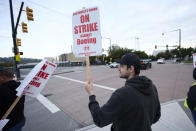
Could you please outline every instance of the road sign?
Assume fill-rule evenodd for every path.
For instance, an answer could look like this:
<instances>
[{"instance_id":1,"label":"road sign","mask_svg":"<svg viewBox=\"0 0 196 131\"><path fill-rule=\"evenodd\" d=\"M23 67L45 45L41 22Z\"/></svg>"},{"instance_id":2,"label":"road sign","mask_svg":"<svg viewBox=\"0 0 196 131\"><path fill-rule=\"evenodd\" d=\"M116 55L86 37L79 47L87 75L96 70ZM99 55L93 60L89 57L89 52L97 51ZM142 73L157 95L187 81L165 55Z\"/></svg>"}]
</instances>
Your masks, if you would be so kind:
<instances>
[{"instance_id":1,"label":"road sign","mask_svg":"<svg viewBox=\"0 0 196 131\"><path fill-rule=\"evenodd\" d=\"M73 52L75 56L76 57L95 56L101 55L102 53L101 35L100 24L99 11L98 7L94 7L92 8L84 9L74 12L72 18L73 39Z\"/></svg>"},{"instance_id":2,"label":"road sign","mask_svg":"<svg viewBox=\"0 0 196 131\"><path fill-rule=\"evenodd\" d=\"M15 60L17 61L21 61L20 56L21 55L15 55Z\"/></svg>"}]
</instances>

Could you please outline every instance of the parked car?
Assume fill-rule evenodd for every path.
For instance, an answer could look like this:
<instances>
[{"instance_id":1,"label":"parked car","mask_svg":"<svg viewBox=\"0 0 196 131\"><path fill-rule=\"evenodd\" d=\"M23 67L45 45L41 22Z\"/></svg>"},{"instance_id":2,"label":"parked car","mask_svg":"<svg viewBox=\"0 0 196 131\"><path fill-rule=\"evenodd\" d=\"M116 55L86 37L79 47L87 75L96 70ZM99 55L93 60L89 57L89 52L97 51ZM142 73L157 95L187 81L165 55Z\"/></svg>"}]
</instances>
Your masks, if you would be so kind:
<instances>
[{"instance_id":1,"label":"parked car","mask_svg":"<svg viewBox=\"0 0 196 131\"><path fill-rule=\"evenodd\" d=\"M118 68L120 64L116 62L114 62L110 64L109 67L112 68Z\"/></svg>"},{"instance_id":2,"label":"parked car","mask_svg":"<svg viewBox=\"0 0 196 131\"><path fill-rule=\"evenodd\" d=\"M148 59L141 59L140 61L141 65L141 69L147 69L152 68L152 65L150 60Z\"/></svg>"},{"instance_id":3,"label":"parked car","mask_svg":"<svg viewBox=\"0 0 196 131\"><path fill-rule=\"evenodd\" d=\"M165 59L162 58L157 60L157 64L165 64Z\"/></svg>"}]
</instances>

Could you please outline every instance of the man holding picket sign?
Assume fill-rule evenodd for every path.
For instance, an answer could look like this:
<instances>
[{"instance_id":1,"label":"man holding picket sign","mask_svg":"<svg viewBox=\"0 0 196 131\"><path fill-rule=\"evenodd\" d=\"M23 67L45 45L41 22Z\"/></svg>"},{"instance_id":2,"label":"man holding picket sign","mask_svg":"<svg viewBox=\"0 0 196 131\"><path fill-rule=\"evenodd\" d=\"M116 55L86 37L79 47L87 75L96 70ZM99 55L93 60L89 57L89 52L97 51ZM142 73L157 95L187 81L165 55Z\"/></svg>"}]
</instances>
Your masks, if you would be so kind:
<instances>
[{"instance_id":1,"label":"man holding picket sign","mask_svg":"<svg viewBox=\"0 0 196 131\"><path fill-rule=\"evenodd\" d=\"M5 114L7 110L11 105L17 97L16 94L16 89L20 84L20 82L13 80L14 76L12 71L9 69L0 69L0 105L0 118L2 118L4 114ZM22 96L22 97L18 103L8 117L9 121L3 129L3 130L7 130L16 131L21 130L25 123L24 110L24 106L25 96Z\"/></svg>"},{"instance_id":2,"label":"man holding picket sign","mask_svg":"<svg viewBox=\"0 0 196 131\"><path fill-rule=\"evenodd\" d=\"M123 57L121 61L121 66L119 70L122 78L126 78L127 80L125 87L114 92L109 101L103 107L99 107L99 105L95 98L95 95L93 89L93 82L92 84L90 73L89 56L97 56L102 54L101 50L101 38L99 16L99 11L97 6L92 8L84 9L74 12L72 18L73 28L73 52L76 57L86 57L87 77L87 83L86 90L89 95L89 101L90 99L89 108L91 113L95 124L100 127L103 127L113 123L112 130L119 131L133 131L131 130L150 131L151 129L151 125L159 120L160 116L160 104L157 91L151 80L144 76L140 77L139 75L140 67L140 61L139 57L133 54L128 54Z\"/></svg>"},{"instance_id":3,"label":"man holding picket sign","mask_svg":"<svg viewBox=\"0 0 196 131\"><path fill-rule=\"evenodd\" d=\"M120 68L119 66L120 78L126 79L125 85L121 88L117 89L112 95L108 101L104 106L100 107L98 102L97 102L94 90L93 84L90 80L86 86L86 90L89 95L89 109L93 118L94 122L97 126L102 127L112 124L111 130L114 131L151 131L151 126L158 121L161 115L160 108L160 104L156 87L155 86L150 79L145 76L139 76L140 72L140 60L138 56L131 53L129 53L124 55L120 61Z\"/></svg>"},{"instance_id":4,"label":"man holding picket sign","mask_svg":"<svg viewBox=\"0 0 196 131\"><path fill-rule=\"evenodd\" d=\"M7 129L10 131L21 131L22 126L24 126L24 117L23 113L24 107L24 95L27 95L33 97L37 97L43 89L45 85L51 76L55 69L56 69L57 65L53 63L46 60L42 60L39 64L37 64L25 78L20 85L18 84L20 83L11 84L14 83L11 79L12 79L12 75L10 75L6 81L12 83L8 85L5 83L6 85L13 89L12 92L12 94L10 93L1 94L1 97L4 99L0 99L1 100L11 99L7 104L6 106L4 105L0 105L0 107L3 106L3 110L4 109L1 113L0 130L3 128L4 129L2 130ZM11 115L14 114L14 113L19 115ZM9 125L10 125L9 123L12 123L10 127ZM12 100L11 98L8 97L12 97ZM15 123L11 122L14 121ZM8 123L6 126L7 121ZM7 117L8 119L8 120L6 119ZM17 88L18 85L19 87ZM6 88L5 86L4 89Z\"/></svg>"}]
</instances>

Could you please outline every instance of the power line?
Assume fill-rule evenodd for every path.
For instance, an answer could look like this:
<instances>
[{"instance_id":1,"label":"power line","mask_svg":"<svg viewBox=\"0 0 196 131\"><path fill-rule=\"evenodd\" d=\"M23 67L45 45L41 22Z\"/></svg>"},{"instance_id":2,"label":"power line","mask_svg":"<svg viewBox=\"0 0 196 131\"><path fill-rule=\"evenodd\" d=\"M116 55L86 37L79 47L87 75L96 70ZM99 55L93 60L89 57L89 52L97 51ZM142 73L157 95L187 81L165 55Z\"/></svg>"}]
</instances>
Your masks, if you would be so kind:
<instances>
[{"instance_id":1,"label":"power line","mask_svg":"<svg viewBox=\"0 0 196 131\"><path fill-rule=\"evenodd\" d=\"M68 17L68 16L61 12L51 8L45 6L31 1L29 0L27 0L28 2L41 7L50 11L54 13L60 14L60 15Z\"/></svg>"},{"instance_id":2,"label":"power line","mask_svg":"<svg viewBox=\"0 0 196 131\"><path fill-rule=\"evenodd\" d=\"M8 36L4 36L0 35L0 38L12 38Z\"/></svg>"}]
</instances>

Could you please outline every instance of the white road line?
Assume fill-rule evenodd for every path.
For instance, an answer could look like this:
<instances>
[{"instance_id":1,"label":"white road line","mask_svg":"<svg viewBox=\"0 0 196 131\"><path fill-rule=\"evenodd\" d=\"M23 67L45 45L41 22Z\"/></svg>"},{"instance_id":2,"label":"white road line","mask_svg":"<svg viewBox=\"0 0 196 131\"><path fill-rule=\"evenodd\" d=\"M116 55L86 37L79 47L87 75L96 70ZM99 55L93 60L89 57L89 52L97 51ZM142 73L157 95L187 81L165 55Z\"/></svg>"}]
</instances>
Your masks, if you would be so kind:
<instances>
[{"instance_id":1,"label":"white road line","mask_svg":"<svg viewBox=\"0 0 196 131\"><path fill-rule=\"evenodd\" d=\"M79 83L84 84L85 84L87 83L82 81L69 78L60 76L58 75L54 75L54 77L57 77L63 79L68 80ZM114 91L116 90L116 89L109 87L96 84L92 84L95 86L103 89Z\"/></svg>"},{"instance_id":2,"label":"white road line","mask_svg":"<svg viewBox=\"0 0 196 131\"><path fill-rule=\"evenodd\" d=\"M45 97L43 95L39 94L37 97L37 98L41 104L42 103L51 113L55 113L61 110L54 104Z\"/></svg>"}]
</instances>

